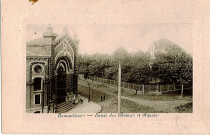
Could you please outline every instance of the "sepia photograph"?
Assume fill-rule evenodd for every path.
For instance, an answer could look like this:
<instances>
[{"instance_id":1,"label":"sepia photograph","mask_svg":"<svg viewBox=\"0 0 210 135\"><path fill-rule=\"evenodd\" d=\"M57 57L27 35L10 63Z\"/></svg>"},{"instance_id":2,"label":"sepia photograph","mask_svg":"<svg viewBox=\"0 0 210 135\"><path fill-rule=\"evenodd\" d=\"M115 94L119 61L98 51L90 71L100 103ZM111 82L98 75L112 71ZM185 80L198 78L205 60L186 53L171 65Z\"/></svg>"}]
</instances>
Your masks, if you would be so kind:
<instances>
[{"instance_id":1,"label":"sepia photograph","mask_svg":"<svg viewBox=\"0 0 210 135\"><path fill-rule=\"evenodd\" d=\"M2 86L1 99L2 105L1 109L2 115L2 133L11 134L130 134L210 134L210 129L210 93L209 89L210 49L210 0L186 0L182 1L172 0L93 0L89 1L85 0L76 1L72 0L20 0L18 1L2 1L2 14L1 19L2 25L1 29L2 33Z\"/></svg>"},{"instance_id":2,"label":"sepia photograph","mask_svg":"<svg viewBox=\"0 0 210 135\"><path fill-rule=\"evenodd\" d=\"M192 24L188 23L148 23L126 24L91 24L79 25L47 24L26 24L26 113L193 113L193 59Z\"/></svg>"}]
</instances>

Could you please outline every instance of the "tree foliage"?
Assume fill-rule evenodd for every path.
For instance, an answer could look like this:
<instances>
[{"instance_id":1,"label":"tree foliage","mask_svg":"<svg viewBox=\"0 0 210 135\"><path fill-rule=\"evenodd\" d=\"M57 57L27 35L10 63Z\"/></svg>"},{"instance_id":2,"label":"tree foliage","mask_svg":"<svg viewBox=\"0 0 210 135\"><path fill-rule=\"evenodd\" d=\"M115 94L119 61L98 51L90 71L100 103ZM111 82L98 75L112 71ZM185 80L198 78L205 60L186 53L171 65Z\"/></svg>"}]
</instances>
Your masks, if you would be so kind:
<instances>
[{"instance_id":1,"label":"tree foliage","mask_svg":"<svg viewBox=\"0 0 210 135\"><path fill-rule=\"evenodd\" d=\"M161 84L178 83L192 83L192 57L180 48L172 46L165 50L166 51L156 53L154 58L151 57L150 54L139 51L139 52L132 54L127 52L124 48L120 47L111 55L100 54L88 55L87 54L83 56L79 55L78 60L79 73L85 75L85 77L89 76L102 77L109 79L117 80L119 62L121 63L122 81L126 82L142 84L146 84L151 83L151 78L155 78L159 80Z\"/></svg>"}]
</instances>

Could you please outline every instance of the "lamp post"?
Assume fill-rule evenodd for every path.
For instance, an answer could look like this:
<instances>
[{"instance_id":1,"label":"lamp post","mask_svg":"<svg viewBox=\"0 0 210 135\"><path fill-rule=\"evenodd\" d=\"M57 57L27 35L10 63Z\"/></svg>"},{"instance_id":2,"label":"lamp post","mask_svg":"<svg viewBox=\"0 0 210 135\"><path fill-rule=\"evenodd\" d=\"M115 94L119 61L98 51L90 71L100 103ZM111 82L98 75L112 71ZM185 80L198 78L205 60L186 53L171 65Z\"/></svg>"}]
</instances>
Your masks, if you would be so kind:
<instances>
[{"instance_id":1,"label":"lamp post","mask_svg":"<svg viewBox=\"0 0 210 135\"><path fill-rule=\"evenodd\" d=\"M90 102L90 83L88 83L89 89L89 95L88 102Z\"/></svg>"}]
</instances>

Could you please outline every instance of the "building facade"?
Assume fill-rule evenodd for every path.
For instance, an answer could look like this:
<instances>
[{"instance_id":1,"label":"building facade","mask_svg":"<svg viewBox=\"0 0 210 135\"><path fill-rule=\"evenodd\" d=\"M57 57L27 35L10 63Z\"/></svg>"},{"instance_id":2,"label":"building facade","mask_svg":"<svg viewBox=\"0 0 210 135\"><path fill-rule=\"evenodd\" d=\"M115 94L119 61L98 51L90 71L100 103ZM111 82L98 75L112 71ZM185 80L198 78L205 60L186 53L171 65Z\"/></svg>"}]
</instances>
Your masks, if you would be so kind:
<instances>
[{"instance_id":1,"label":"building facade","mask_svg":"<svg viewBox=\"0 0 210 135\"><path fill-rule=\"evenodd\" d=\"M30 41L26 43L26 112L31 113L46 113L59 112L59 104L65 107L65 103L68 111L70 104L75 105L77 101L78 70L77 63L78 47L79 41L75 38L76 39L71 38L66 30L61 34L59 35L53 32L53 28L50 26L48 26L46 32L43 33L43 37Z\"/></svg>"}]
</instances>

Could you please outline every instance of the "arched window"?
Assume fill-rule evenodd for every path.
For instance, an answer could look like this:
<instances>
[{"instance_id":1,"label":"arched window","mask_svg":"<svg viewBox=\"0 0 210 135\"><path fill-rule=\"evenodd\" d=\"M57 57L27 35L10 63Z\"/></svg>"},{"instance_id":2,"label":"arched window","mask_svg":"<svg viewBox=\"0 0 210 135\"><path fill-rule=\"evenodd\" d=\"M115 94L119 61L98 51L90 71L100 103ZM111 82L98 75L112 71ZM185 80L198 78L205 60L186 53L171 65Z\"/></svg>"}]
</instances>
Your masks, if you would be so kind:
<instances>
[{"instance_id":1,"label":"arched window","mask_svg":"<svg viewBox=\"0 0 210 135\"><path fill-rule=\"evenodd\" d=\"M66 72L66 67L65 63L61 63L63 62L59 63L58 67L57 71L58 69L58 72Z\"/></svg>"},{"instance_id":2,"label":"arched window","mask_svg":"<svg viewBox=\"0 0 210 135\"><path fill-rule=\"evenodd\" d=\"M42 79L40 78L35 78L34 81L34 91L41 90L41 83Z\"/></svg>"},{"instance_id":3,"label":"arched window","mask_svg":"<svg viewBox=\"0 0 210 135\"><path fill-rule=\"evenodd\" d=\"M40 111L36 111L33 113L40 113Z\"/></svg>"}]
</instances>

